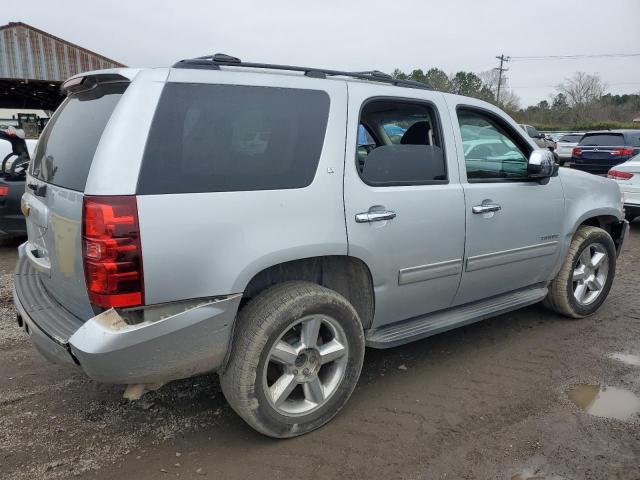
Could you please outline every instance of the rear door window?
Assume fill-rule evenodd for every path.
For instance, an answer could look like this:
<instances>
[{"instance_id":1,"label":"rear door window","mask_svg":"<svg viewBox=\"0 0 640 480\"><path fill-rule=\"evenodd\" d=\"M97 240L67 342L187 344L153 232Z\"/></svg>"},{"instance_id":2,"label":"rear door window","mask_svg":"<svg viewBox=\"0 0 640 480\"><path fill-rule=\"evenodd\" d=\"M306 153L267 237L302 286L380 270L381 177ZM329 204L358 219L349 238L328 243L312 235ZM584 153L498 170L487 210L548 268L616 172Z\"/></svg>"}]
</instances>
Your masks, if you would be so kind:
<instances>
[{"instance_id":1,"label":"rear door window","mask_svg":"<svg viewBox=\"0 0 640 480\"><path fill-rule=\"evenodd\" d=\"M624 136L622 134L608 133L596 133L592 134L586 134L579 143L580 146L625 146Z\"/></svg>"},{"instance_id":2,"label":"rear door window","mask_svg":"<svg viewBox=\"0 0 640 480\"><path fill-rule=\"evenodd\" d=\"M230 85L167 83L162 94L147 142L138 184L138 194L155 194L288 189L307 187L313 180L322 150L328 118L330 100L326 91Z\"/></svg>"},{"instance_id":3,"label":"rear door window","mask_svg":"<svg viewBox=\"0 0 640 480\"><path fill-rule=\"evenodd\" d=\"M411 185L424 185L446 183L448 179L439 118L433 105L428 103L417 103L400 100L390 100L377 99L366 102L361 113L360 122L373 132L377 143L370 134L370 144L358 146L357 157L357 167L361 178L367 185L383 187Z\"/></svg>"},{"instance_id":4,"label":"rear door window","mask_svg":"<svg viewBox=\"0 0 640 480\"><path fill-rule=\"evenodd\" d=\"M78 191L84 190L92 160L105 127L111 115L128 84L124 82L99 86L87 92L74 94L67 98L59 110L50 121L39 140L32 164L32 175L41 180L65 188Z\"/></svg>"}]
</instances>

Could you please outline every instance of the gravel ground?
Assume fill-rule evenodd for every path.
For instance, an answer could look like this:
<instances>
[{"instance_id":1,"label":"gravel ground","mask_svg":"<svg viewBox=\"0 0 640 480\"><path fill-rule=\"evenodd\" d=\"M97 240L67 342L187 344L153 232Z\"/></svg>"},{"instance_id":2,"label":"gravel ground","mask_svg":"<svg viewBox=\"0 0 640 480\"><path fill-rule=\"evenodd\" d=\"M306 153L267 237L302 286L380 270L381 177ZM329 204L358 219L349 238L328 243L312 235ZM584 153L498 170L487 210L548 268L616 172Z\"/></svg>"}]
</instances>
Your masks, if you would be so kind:
<instances>
[{"instance_id":1,"label":"gravel ground","mask_svg":"<svg viewBox=\"0 0 640 480\"><path fill-rule=\"evenodd\" d=\"M172 383L134 403L123 400L121 386L96 384L77 371L49 364L40 357L14 322L15 313L11 303L11 271L15 262L15 245L0 250L0 478L19 479L89 478L94 479L221 478L395 478L420 479L450 478L509 479L640 479L640 417L636 413L623 420L590 415L568 400L567 390L578 383L622 388L626 396L607 405L615 413L640 395L640 368L630 356L610 357L614 353L640 355L640 224L635 224L618 267L618 275L608 300L594 317L573 322L535 306L395 349L383 351L368 350L360 383L348 405L334 421L317 432L293 440L275 441L260 436L247 427L226 404L214 375Z\"/></svg>"}]
</instances>

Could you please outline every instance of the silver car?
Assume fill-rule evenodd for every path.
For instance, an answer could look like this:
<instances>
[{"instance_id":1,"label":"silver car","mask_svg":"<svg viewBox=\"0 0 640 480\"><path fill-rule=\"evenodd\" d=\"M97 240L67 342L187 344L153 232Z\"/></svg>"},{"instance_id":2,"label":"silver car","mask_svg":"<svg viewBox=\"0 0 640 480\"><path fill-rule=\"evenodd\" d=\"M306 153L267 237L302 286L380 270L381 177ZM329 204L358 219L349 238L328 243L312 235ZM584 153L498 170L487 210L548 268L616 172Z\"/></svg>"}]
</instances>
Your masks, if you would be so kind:
<instances>
[{"instance_id":1,"label":"silver car","mask_svg":"<svg viewBox=\"0 0 640 480\"><path fill-rule=\"evenodd\" d=\"M438 92L414 82L396 80L377 72L354 73L299 67L245 63L224 54L179 62L171 68L105 70L76 75L63 84L68 96L44 130L29 170L22 208L28 222L28 241L20 246L14 297L19 322L40 352L50 360L75 366L97 381L124 384L130 399L171 380L216 371L230 406L256 430L272 437L292 437L316 429L333 418L350 397L360 374L366 347L390 348L538 302L572 319L591 315L605 301L615 275L616 259L628 231L617 183L608 179L556 167L550 150L538 148L506 113L480 100Z\"/></svg>"},{"instance_id":2,"label":"silver car","mask_svg":"<svg viewBox=\"0 0 640 480\"><path fill-rule=\"evenodd\" d=\"M584 135L583 133L568 133L563 135L558 139L556 152L560 159L561 164L563 164L572 157L573 148L575 148L578 144Z\"/></svg>"}]
</instances>

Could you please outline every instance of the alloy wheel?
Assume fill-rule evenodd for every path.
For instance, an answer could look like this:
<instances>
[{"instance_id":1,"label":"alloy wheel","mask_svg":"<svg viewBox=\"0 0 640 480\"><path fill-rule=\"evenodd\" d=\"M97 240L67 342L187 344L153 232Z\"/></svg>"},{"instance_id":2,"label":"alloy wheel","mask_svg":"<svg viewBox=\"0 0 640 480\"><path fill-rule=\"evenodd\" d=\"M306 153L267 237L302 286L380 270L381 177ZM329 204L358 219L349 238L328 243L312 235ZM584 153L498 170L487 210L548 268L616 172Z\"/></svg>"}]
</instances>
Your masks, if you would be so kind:
<instances>
[{"instance_id":1,"label":"alloy wheel","mask_svg":"<svg viewBox=\"0 0 640 480\"><path fill-rule=\"evenodd\" d=\"M265 393L270 404L279 413L286 416L297 416L309 414L327 403L338 388L345 374L348 358L348 346L345 332L336 320L326 315L310 315L302 318L293 323L273 344L268 354L263 371L263 384Z\"/></svg>"},{"instance_id":2,"label":"alloy wheel","mask_svg":"<svg viewBox=\"0 0 640 480\"><path fill-rule=\"evenodd\" d=\"M572 276L573 295L577 303L583 306L591 304L599 297L603 290L607 281L609 266L609 261L608 254L605 247L598 243L593 243L586 246L580 255L574 268Z\"/></svg>"}]
</instances>

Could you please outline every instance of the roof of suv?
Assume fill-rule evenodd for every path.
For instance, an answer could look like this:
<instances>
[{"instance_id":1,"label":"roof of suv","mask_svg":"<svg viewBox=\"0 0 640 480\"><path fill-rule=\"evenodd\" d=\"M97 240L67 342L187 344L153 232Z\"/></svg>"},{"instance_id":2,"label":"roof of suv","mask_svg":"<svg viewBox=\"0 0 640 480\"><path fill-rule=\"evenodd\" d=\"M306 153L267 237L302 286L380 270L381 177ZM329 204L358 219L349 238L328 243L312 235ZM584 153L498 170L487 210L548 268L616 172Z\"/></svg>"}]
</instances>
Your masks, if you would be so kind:
<instances>
[{"instance_id":1,"label":"roof of suv","mask_svg":"<svg viewBox=\"0 0 640 480\"><path fill-rule=\"evenodd\" d=\"M358 83L384 84L413 89L424 89L431 90L430 86L421 82L397 79L383 72L375 70L369 71L359 71L353 72L310 67L243 62L236 58L221 54L211 56L182 60L174 64L172 68L183 69L196 69L221 70L220 66L235 71L242 69L252 73L263 73L272 74L276 72L283 75L298 77L302 75L312 78L325 79L339 79L343 81ZM126 68L116 68L79 73L66 80L63 84L63 90L73 91L77 89L83 81L79 82L77 80L83 78L94 80L99 76L118 77L122 80L132 80L142 69Z\"/></svg>"},{"instance_id":2,"label":"roof of suv","mask_svg":"<svg viewBox=\"0 0 640 480\"><path fill-rule=\"evenodd\" d=\"M121 68L92 71L80 73L71 77L63 83L63 90L70 92L84 89L86 81L77 79L87 78L90 89L95 83L133 80L142 70L152 70L157 72L156 79L158 80L172 69L183 69L240 72L245 72L250 74L281 75L297 78L305 77L346 82L369 86L373 88L383 86L394 86L402 89L435 91L428 85L421 82L397 79L385 73L376 70L352 72L309 67L243 62L239 59L222 54L182 60L169 68L165 67L140 69L136 68ZM483 100L456 94L438 91L441 95L458 99L464 99L466 104L471 99L476 104L492 110L497 108L492 104ZM413 94L406 93L409 98Z\"/></svg>"},{"instance_id":3,"label":"roof of suv","mask_svg":"<svg viewBox=\"0 0 640 480\"><path fill-rule=\"evenodd\" d=\"M343 71L312 67L244 62L238 58L219 53L214 55L182 60L173 65L173 68L210 69L215 70L219 70L221 66L284 71L293 72L302 72L305 76L324 79L337 76L344 77L350 77L354 79L378 82L404 87L426 89L432 89L426 83L409 80L403 80L395 78L388 74L377 70L367 71Z\"/></svg>"}]
</instances>

